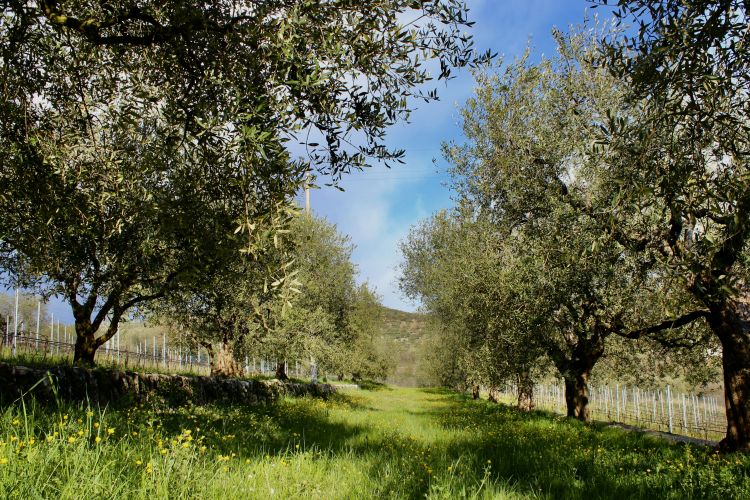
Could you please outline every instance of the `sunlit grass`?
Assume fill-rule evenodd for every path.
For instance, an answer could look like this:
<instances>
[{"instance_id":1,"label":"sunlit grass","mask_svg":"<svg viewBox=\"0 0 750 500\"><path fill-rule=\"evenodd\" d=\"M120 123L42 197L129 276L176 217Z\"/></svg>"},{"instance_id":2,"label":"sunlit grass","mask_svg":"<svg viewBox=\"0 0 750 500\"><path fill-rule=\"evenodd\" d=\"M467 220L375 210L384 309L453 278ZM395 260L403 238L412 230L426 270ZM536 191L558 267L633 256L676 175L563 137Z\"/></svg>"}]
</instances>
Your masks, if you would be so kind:
<instances>
[{"instance_id":1,"label":"sunlit grass","mask_svg":"<svg viewBox=\"0 0 750 500\"><path fill-rule=\"evenodd\" d=\"M353 391L326 401L315 399L287 399L266 406L141 407L97 409L66 404L58 408L40 407L29 401L6 408L0 416L0 498L82 498L86 497L159 498L360 498L383 497L414 498L581 498L741 498L750 495L750 460L740 455L719 456L709 449L678 445L614 429L585 425L542 413L527 415L483 401L475 402L447 392L381 388L375 391Z\"/></svg>"}]
</instances>

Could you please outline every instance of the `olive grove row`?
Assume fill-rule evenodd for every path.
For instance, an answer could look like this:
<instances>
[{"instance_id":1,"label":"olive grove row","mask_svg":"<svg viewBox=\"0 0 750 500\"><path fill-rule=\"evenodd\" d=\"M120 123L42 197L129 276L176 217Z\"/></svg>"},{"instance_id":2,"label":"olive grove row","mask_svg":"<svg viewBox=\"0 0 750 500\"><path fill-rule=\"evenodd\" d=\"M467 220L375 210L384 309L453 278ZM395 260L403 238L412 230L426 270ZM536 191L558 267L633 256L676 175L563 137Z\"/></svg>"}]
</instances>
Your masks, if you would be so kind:
<instances>
[{"instance_id":1,"label":"olive grove row","mask_svg":"<svg viewBox=\"0 0 750 500\"><path fill-rule=\"evenodd\" d=\"M727 427L723 446L730 450L750 448L750 291L748 287L750 224L750 143L747 3L697 1L619 1L614 24L589 23L568 33L556 32L557 55L533 61L531 54L493 70L477 72L477 89L462 111L465 142L447 142L444 147L456 201L455 209L438 213L414 228L403 245L402 289L440 319L443 333L434 358L445 363L444 374L463 384L497 386L511 379L518 386L520 406L530 407L534 379L551 365L564 382L568 416L589 420L589 378L601 357L633 352L649 361L667 360L680 365L698 367L719 357L723 373Z\"/></svg>"}]
</instances>

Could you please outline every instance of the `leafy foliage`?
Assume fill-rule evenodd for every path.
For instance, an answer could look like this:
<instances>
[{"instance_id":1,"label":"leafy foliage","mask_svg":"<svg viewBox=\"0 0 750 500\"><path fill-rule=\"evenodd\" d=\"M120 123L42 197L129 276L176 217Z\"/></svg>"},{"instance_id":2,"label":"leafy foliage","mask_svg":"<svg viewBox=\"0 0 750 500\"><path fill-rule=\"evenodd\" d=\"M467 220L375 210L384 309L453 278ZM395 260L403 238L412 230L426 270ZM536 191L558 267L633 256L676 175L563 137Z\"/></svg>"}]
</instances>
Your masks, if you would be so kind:
<instances>
[{"instance_id":1,"label":"leafy foliage","mask_svg":"<svg viewBox=\"0 0 750 500\"><path fill-rule=\"evenodd\" d=\"M613 36L604 40L601 61L629 84L628 102L639 110L637 116L610 115L603 125L601 141L610 157L607 175L613 196L612 215L622 229L616 236L633 253L651 249L667 270L681 282L684 290L700 305L710 327L722 347L728 422L727 449L750 448L750 332L748 328L748 242L750 238L750 177L748 173L748 146L750 139L748 120L748 50L743 41L748 37L747 3L738 1L709 2L647 1L618 1L617 18L622 22L637 21L637 29L633 36ZM624 228L621 220L634 221Z\"/></svg>"}]
</instances>

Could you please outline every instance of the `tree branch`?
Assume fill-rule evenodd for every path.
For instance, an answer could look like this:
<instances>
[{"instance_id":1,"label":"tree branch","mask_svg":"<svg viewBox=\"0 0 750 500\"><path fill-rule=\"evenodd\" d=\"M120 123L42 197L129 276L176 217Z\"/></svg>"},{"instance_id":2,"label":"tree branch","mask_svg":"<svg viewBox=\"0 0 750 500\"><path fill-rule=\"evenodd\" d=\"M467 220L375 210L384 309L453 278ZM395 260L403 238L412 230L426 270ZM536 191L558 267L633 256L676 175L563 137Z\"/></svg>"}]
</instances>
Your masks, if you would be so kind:
<instances>
[{"instance_id":1,"label":"tree branch","mask_svg":"<svg viewBox=\"0 0 750 500\"><path fill-rule=\"evenodd\" d=\"M210 20L204 14L197 15L181 24L169 26L163 25L151 15L142 11L139 7L135 6L109 19L98 20L94 18L82 19L68 15L59 8L56 1L41 0L40 7L45 17L54 25L70 29L82 35L91 42L98 45L133 45L146 46L164 42L199 31L211 31L221 34L225 34L233 30L237 24L243 21L255 19L253 16L242 15L230 18L226 24L220 24ZM153 28L144 34L130 34L126 33L111 35L102 35L103 30L117 26L121 26L128 21L139 21L148 25Z\"/></svg>"},{"instance_id":2,"label":"tree branch","mask_svg":"<svg viewBox=\"0 0 750 500\"><path fill-rule=\"evenodd\" d=\"M688 313L676 318L664 321L655 325L627 332L614 332L618 335L625 338L633 339L637 339L657 333L665 330L677 328L688 324L701 318L707 318L710 314L709 310L702 309Z\"/></svg>"}]
</instances>

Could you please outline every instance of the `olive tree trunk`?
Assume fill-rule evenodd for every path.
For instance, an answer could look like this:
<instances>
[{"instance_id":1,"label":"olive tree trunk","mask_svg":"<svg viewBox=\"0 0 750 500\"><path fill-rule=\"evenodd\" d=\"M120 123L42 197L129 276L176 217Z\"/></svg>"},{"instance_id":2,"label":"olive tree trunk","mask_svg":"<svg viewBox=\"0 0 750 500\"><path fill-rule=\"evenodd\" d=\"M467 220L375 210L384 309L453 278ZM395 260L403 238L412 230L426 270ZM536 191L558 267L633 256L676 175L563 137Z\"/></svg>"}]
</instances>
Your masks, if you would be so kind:
<instances>
[{"instance_id":1,"label":"olive tree trunk","mask_svg":"<svg viewBox=\"0 0 750 500\"><path fill-rule=\"evenodd\" d=\"M89 323L83 324L76 322L75 326L76 332L76 339L74 349L74 356L73 361L75 365L86 367L95 367L95 355L99 345L96 340L95 332Z\"/></svg>"},{"instance_id":2,"label":"olive tree trunk","mask_svg":"<svg viewBox=\"0 0 750 500\"><path fill-rule=\"evenodd\" d=\"M726 435L719 445L724 451L750 451L750 302L744 297L738 300L727 301L720 310L712 310L708 323L721 342L727 425Z\"/></svg>"},{"instance_id":3,"label":"olive tree trunk","mask_svg":"<svg viewBox=\"0 0 750 500\"><path fill-rule=\"evenodd\" d=\"M284 362L277 362L277 364L275 374L275 378L279 380L285 381L288 380L288 375L287 375Z\"/></svg>"},{"instance_id":4,"label":"olive tree trunk","mask_svg":"<svg viewBox=\"0 0 750 500\"><path fill-rule=\"evenodd\" d=\"M93 324L90 320L88 314L74 314L76 338L74 346L74 356L73 361L75 365L90 368L95 367L95 356L98 348L114 336L117 330L121 314L116 313L111 320L104 334L98 337L96 336L98 329L99 323Z\"/></svg>"},{"instance_id":5,"label":"olive tree trunk","mask_svg":"<svg viewBox=\"0 0 750 500\"><path fill-rule=\"evenodd\" d=\"M480 386L478 385L473 385L472 388L472 398L475 400L479 399L480 395Z\"/></svg>"},{"instance_id":6,"label":"olive tree trunk","mask_svg":"<svg viewBox=\"0 0 750 500\"><path fill-rule=\"evenodd\" d=\"M488 400L495 403L499 403L500 401L500 397L501 393L499 389L498 388L493 386L489 390L488 396Z\"/></svg>"},{"instance_id":7,"label":"olive tree trunk","mask_svg":"<svg viewBox=\"0 0 750 500\"><path fill-rule=\"evenodd\" d=\"M229 342L224 341L215 350L211 344L207 347L210 359L211 376L226 377L236 377L242 375L242 370L235 358L233 350Z\"/></svg>"},{"instance_id":8,"label":"olive tree trunk","mask_svg":"<svg viewBox=\"0 0 750 500\"><path fill-rule=\"evenodd\" d=\"M588 380L590 376L590 370L586 370L578 373L571 374L564 379L565 385L565 397L567 409L567 416L586 422L590 420Z\"/></svg>"},{"instance_id":9,"label":"olive tree trunk","mask_svg":"<svg viewBox=\"0 0 750 500\"><path fill-rule=\"evenodd\" d=\"M518 402L518 408L523 411L530 411L535 408L534 397L534 382L529 372L523 372L518 374L517 392Z\"/></svg>"}]
</instances>

